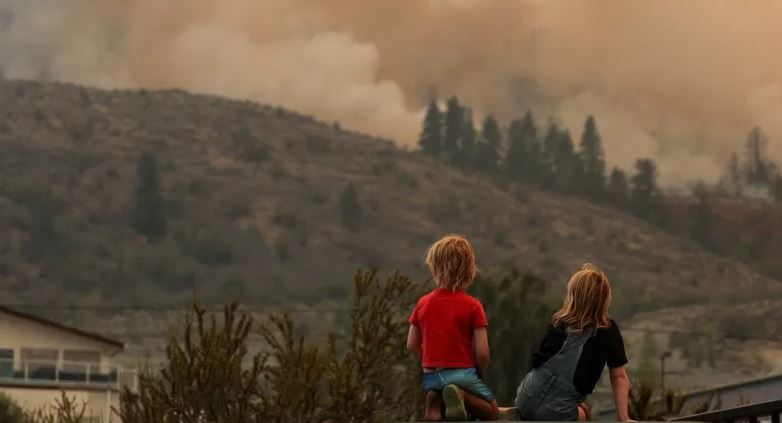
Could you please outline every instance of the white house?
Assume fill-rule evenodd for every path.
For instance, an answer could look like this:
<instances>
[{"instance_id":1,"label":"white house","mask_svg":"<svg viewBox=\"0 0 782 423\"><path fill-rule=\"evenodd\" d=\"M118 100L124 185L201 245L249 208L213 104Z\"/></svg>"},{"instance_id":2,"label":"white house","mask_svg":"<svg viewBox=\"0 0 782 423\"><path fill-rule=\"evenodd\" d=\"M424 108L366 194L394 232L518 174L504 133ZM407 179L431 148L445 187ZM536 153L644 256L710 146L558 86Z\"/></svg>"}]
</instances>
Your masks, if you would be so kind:
<instances>
[{"instance_id":1,"label":"white house","mask_svg":"<svg viewBox=\"0 0 782 423\"><path fill-rule=\"evenodd\" d=\"M63 392L80 404L86 404L88 414L94 421L104 423L119 420L112 414L112 407L119 408L119 393L121 384L134 380L130 379L111 363L111 358L124 349L124 345L120 342L32 315L0 306L0 392L12 398L23 407L32 409L55 404Z\"/></svg>"}]
</instances>

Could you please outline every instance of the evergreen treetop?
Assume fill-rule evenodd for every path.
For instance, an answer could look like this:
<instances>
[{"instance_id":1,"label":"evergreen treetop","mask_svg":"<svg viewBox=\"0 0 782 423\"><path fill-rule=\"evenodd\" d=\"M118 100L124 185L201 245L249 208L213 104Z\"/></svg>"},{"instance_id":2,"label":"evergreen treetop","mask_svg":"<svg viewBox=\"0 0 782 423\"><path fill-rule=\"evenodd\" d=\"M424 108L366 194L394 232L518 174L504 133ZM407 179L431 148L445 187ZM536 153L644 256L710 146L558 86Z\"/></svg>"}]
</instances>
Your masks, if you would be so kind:
<instances>
[{"instance_id":1,"label":"evergreen treetop","mask_svg":"<svg viewBox=\"0 0 782 423\"><path fill-rule=\"evenodd\" d=\"M358 194L352 183L349 183L344 189L340 198L340 212L341 222L344 227L352 231L358 230L361 222L363 211L359 199Z\"/></svg>"},{"instance_id":2,"label":"evergreen treetop","mask_svg":"<svg viewBox=\"0 0 782 423\"><path fill-rule=\"evenodd\" d=\"M424 119L423 126L419 139L419 146L424 153L438 158L442 150L442 116L436 101L432 100L429 105Z\"/></svg>"},{"instance_id":3,"label":"evergreen treetop","mask_svg":"<svg viewBox=\"0 0 782 423\"><path fill-rule=\"evenodd\" d=\"M620 209L623 209L627 207L629 200L629 188L627 178L624 171L614 167L610 175L607 190L607 196L612 205Z\"/></svg>"},{"instance_id":4,"label":"evergreen treetop","mask_svg":"<svg viewBox=\"0 0 782 423\"><path fill-rule=\"evenodd\" d=\"M464 120L464 109L459 103L457 97L451 97L447 102L447 106L445 114L444 123L443 153L446 158L453 162L458 161L458 154L463 142Z\"/></svg>"},{"instance_id":5,"label":"evergreen treetop","mask_svg":"<svg viewBox=\"0 0 782 423\"><path fill-rule=\"evenodd\" d=\"M590 115L586 120L581 140L579 153L583 174L583 185L584 193L588 198L595 199L599 199L603 194L605 187L605 164L604 153L601 139L599 135L594 117Z\"/></svg>"},{"instance_id":6,"label":"evergreen treetop","mask_svg":"<svg viewBox=\"0 0 782 423\"><path fill-rule=\"evenodd\" d=\"M141 156L138 167L138 186L136 192L136 200L132 215L132 226L142 235L157 237L165 237L167 225L164 200L160 192L160 184L157 160L155 156L148 152L144 152Z\"/></svg>"}]
</instances>

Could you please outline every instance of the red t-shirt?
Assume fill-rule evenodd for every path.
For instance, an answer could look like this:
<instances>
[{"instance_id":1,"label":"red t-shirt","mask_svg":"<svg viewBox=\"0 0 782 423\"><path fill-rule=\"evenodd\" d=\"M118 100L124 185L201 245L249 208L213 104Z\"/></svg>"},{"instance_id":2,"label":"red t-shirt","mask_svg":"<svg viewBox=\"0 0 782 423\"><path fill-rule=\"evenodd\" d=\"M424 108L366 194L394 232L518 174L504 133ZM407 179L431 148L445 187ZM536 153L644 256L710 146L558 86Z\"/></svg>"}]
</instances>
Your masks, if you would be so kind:
<instances>
[{"instance_id":1,"label":"red t-shirt","mask_svg":"<svg viewBox=\"0 0 782 423\"><path fill-rule=\"evenodd\" d=\"M474 329L488 326L487 319L483 307L479 301L462 290L452 291L439 288L420 298L409 319L409 323L416 326L420 329L422 336L423 367L444 368L474 368L474 356L473 337Z\"/></svg>"}]
</instances>

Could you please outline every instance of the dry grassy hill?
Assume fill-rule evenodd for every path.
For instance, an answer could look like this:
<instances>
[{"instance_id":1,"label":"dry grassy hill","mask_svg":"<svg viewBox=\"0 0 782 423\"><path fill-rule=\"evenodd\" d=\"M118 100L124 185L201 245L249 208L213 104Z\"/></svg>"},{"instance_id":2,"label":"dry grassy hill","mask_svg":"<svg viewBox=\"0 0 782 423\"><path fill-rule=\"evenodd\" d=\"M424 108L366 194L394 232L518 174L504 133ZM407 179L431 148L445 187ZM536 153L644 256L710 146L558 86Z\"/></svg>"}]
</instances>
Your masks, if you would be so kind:
<instances>
[{"instance_id":1,"label":"dry grassy hill","mask_svg":"<svg viewBox=\"0 0 782 423\"><path fill-rule=\"evenodd\" d=\"M603 266L615 283L617 312L627 315L664 306L751 300L782 292L782 284L750 271L743 265L705 253L692 243L670 236L632 217L580 201L518 187L499 188L489 181L450 168L416 153L397 148L392 143L348 131L276 108L176 91L107 91L53 83L7 81L0 83L0 296L6 302L45 304L165 304L190 298L193 289L212 302L236 297L253 304L313 303L346 296L354 268L374 265L386 271L398 270L416 277L423 277L422 257L428 244L445 232L461 232L473 239L483 268L513 263L541 274L561 286L569 273L586 260ZM135 234L128 222L137 182L137 164L141 151L151 151L158 159L168 218L168 237L149 243ZM30 197L43 201L55 212L51 248L42 259L31 260L23 251L36 223L29 206ZM364 214L359 229L351 232L340 224L339 198L347 185L354 184Z\"/></svg>"},{"instance_id":2,"label":"dry grassy hill","mask_svg":"<svg viewBox=\"0 0 782 423\"><path fill-rule=\"evenodd\" d=\"M710 242L712 250L723 256L736 258L756 270L773 278L782 279L782 262L779 257L782 246L782 204L772 203L766 200L747 198L723 198L718 197L708 199L714 229ZM697 200L690 197L674 197L668 199L668 206L674 221L678 223L673 225L675 229L686 236L689 228L689 216L697 205Z\"/></svg>"}]
</instances>

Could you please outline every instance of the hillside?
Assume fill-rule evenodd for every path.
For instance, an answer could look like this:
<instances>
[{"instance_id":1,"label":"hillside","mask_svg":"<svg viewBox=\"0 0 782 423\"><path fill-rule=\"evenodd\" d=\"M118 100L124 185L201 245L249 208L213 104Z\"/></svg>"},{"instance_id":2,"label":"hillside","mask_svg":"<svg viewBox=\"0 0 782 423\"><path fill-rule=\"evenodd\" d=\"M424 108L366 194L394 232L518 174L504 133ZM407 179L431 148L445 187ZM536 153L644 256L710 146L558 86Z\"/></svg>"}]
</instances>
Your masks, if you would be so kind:
<instances>
[{"instance_id":1,"label":"hillside","mask_svg":"<svg viewBox=\"0 0 782 423\"><path fill-rule=\"evenodd\" d=\"M714 252L720 255L737 259L758 271L773 278L782 278L782 263L779 259L779 252L782 247L782 205L759 199L722 197L715 197L708 200L710 221L713 229L709 235L708 246ZM673 227L686 237L691 229L690 217L698 205L698 200L688 197L673 197L668 199L668 206L675 223Z\"/></svg>"},{"instance_id":2,"label":"hillside","mask_svg":"<svg viewBox=\"0 0 782 423\"><path fill-rule=\"evenodd\" d=\"M561 286L570 272L586 260L604 267L616 285L616 312L627 315L664 306L756 299L782 290L782 285L730 260L717 258L682 240L624 214L568 198L517 187L501 189L488 181L452 169L416 153L399 149L390 142L347 131L298 114L271 107L175 91L105 91L62 84L8 81L0 83L0 238L0 286L4 302L34 304L102 304L137 305L182 303L196 290L201 298L220 302L234 297L255 305L315 303L348 295L352 272L359 266L376 266L385 271L399 270L418 278L423 277L422 257L428 244L445 232L463 232L475 242L482 268L512 263L539 273ZM168 224L168 234L163 240L147 240L137 235L129 224L137 181L138 159L142 151L152 152L158 161ZM354 185L363 214L358 229L350 230L341 225L339 202L346 185ZM43 208L55 214L43 254L33 257L25 252L34 231L41 235L36 211Z\"/></svg>"}]
</instances>

